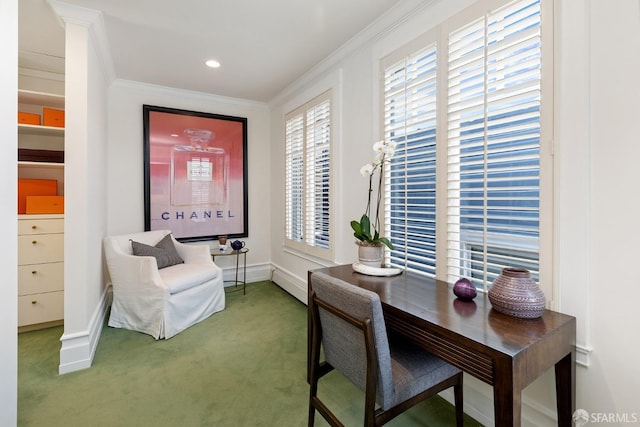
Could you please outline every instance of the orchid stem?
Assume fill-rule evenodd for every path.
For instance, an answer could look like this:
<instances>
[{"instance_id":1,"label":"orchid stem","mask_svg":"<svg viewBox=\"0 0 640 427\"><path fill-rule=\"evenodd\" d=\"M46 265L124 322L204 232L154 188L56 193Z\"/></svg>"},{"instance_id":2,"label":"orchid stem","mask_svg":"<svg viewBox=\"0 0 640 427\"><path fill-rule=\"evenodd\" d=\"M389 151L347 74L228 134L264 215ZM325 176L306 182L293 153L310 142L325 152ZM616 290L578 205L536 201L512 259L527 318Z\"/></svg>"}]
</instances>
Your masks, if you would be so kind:
<instances>
[{"instance_id":1,"label":"orchid stem","mask_svg":"<svg viewBox=\"0 0 640 427\"><path fill-rule=\"evenodd\" d=\"M385 156L383 155L380 165L380 172L379 177L378 190L376 208L376 216L375 220L374 231L380 230L380 223L379 214L381 199L382 187L384 168L384 164Z\"/></svg>"}]
</instances>

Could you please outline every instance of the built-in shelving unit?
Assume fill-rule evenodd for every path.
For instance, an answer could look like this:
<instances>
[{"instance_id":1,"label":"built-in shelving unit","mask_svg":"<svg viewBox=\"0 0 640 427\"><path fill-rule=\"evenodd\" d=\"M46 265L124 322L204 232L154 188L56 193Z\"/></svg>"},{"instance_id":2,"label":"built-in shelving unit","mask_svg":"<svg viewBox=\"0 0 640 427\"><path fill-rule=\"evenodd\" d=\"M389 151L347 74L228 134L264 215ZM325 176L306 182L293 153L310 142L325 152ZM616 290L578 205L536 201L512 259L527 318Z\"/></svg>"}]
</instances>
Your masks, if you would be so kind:
<instances>
[{"instance_id":1,"label":"built-in shelving unit","mask_svg":"<svg viewBox=\"0 0 640 427\"><path fill-rule=\"evenodd\" d=\"M19 272L18 285L18 303L19 331L24 331L61 324L64 314L64 276L63 272L64 216L59 214L41 215L31 215L19 214L18 218L19 240L18 268ZM57 195L64 195L64 128L48 126L18 123L18 178L37 179L55 179L57 183ZM24 90L18 90L18 111L36 114L43 118L43 107L63 110L65 105L64 96Z\"/></svg>"},{"instance_id":2,"label":"built-in shelving unit","mask_svg":"<svg viewBox=\"0 0 640 427\"><path fill-rule=\"evenodd\" d=\"M63 158L65 128L48 126L25 124L18 124L18 147L20 151L31 150L35 152L44 153L48 151L55 154L58 159ZM58 183L58 195L64 195L64 163L60 161L54 161L41 156L39 161L21 159L19 154L18 163L18 177L34 179L56 179ZM64 110L65 101L62 95L23 90L18 90L18 111L43 115L43 107Z\"/></svg>"}]
</instances>

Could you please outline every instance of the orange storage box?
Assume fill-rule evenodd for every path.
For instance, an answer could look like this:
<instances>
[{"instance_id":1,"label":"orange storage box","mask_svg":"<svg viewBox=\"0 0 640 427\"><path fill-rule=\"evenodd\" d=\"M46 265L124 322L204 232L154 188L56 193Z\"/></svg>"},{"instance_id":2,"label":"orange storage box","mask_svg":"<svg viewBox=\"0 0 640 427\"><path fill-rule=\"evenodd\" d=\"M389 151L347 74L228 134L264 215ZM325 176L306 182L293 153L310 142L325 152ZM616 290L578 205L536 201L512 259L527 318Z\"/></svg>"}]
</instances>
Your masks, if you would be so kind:
<instances>
[{"instance_id":1,"label":"orange storage box","mask_svg":"<svg viewBox=\"0 0 640 427\"><path fill-rule=\"evenodd\" d=\"M64 213L64 196L26 196L26 214L60 214Z\"/></svg>"},{"instance_id":2,"label":"orange storage box","mask_svg":"<svg viewBox=\"0 0 640 427\"><path fill-rule=\"evenodd\" d=\"M18 123L21 124L40 125L40 115L31 113L22 112L18 112Z\"/></svg>"},{"instance_id":3,"label":"orange storage box","mask_svg":"<svg viewBox=\"0 0 640 427\"><path fill-rule=\"evenodd\" d=\"M45 107L43 109L43 126L61 127L65 127L65 112L62 110L53 109Z\"/></svg>"},{"instance_id":4,"label":"orange storage box","mask_svg":"<svg viewBox=\"0 0 640 427\"><path fill-rule=\"evenodd\" d=\"M57 196L57 180L33 179L18 179L18 214L26 214L26 200L27 196Z\"/></svg>"}]
</instances>

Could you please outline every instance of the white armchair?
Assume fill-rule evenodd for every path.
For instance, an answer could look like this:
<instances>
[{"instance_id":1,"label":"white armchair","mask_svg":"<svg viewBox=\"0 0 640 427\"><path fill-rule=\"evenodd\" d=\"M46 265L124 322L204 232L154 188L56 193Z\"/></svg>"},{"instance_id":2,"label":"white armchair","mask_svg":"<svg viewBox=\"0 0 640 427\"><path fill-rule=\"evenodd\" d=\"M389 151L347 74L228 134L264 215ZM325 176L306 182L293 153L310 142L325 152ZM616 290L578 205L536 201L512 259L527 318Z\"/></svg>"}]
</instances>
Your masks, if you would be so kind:
<instances>
[{"instance_id":1,"label":"white armchair","mask_svg":"<svg viewBox=\"0 0 640 427\"><path fill-rule=\"evenodd\" d=\"M113 301L108 326L135 330L151 335L156 339L169 338L225 308L225 299L222 270L212 260L208 245L189 245L178 242L171 236L175 249L185 262L159 269L155 256L133 256L131 240L153 247L168 234L170 230L156 230L122 235L105 237L103 241L109 278L113 288Z\"/></svg>"}]
</instances>

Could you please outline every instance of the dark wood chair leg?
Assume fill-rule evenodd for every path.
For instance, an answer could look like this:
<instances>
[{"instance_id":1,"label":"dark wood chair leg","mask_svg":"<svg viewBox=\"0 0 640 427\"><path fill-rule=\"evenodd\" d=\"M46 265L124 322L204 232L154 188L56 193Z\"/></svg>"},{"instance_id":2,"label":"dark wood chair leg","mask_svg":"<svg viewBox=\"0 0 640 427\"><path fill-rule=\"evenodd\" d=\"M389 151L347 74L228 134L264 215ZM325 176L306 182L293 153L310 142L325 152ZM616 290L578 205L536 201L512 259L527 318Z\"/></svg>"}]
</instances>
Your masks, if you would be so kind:
<instances>
[{"instance_id":1,"label":"dark wood chair leg","mask_svg":"<svg viewBox=\"0 0 640 427\"><path fill-rule=\"evenodd\" d=\"M308 380L310 385L309 402L308 425L310 427L314 426L315 413L316 411L315 401L317 393L318 383L319 377L321 376L319 366L321 331L319 327L319 315L317 310L317 306L313 303L313 293L310 293L310 299L309 312L310 324L314 324L309 342L308 363Z\"/></svg>"},{"instance_id":2,"label":"dark wood chair leg","mask_svg":"<svg viewBox=\"0 0 640 427\"><path fill-rule=\"evenodd\" d=\"M313 427L314 425L315 412L315 408L311 405L309 405L308 423L308 427Z\"/></svg>"},{"instance_id":3,"label":"dark wood chair leg","mask_svg":"<svg viewBox=\"0 0 640 427\"><path fill-rule=\"evenodd\" d=\"M458 374L459 379L458 383L454 387L454 393L456 424L457 427L463 427L464 420L463 401L463 374L462 372Z\"/></svg>"}]
</instances>

